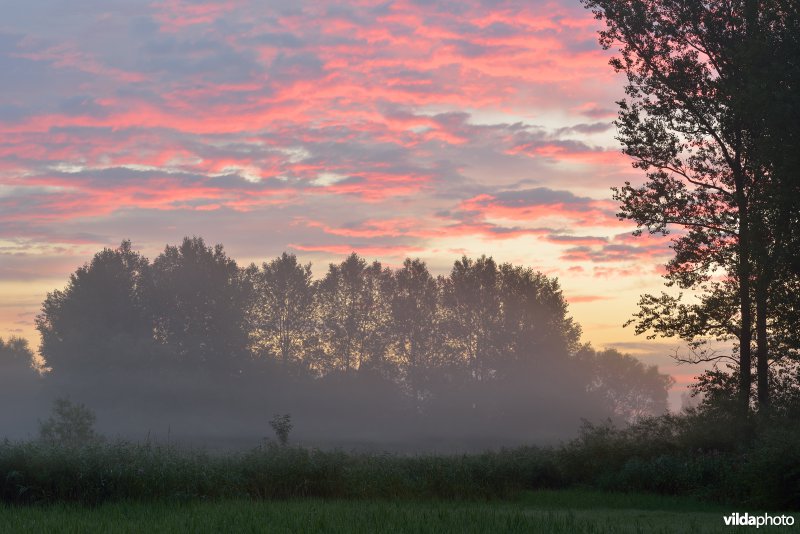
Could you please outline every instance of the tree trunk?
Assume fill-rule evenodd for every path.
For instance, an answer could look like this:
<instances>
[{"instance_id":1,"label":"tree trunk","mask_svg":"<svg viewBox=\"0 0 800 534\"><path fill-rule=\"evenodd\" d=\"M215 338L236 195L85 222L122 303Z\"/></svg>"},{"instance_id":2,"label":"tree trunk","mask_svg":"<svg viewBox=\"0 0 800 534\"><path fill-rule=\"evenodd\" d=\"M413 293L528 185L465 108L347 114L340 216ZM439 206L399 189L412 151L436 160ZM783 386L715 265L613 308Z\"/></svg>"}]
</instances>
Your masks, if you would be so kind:
<instances>
[{"instance_id":1,"label":"tree trunk","mask_svg":"<svg viewBox=\"0 0 800 534\"><path fill-rule=\"evenodd\" d=\"M750 258L749 221L747 206L741 199L744 195L740 193L739 212L739 263L738 267L739 283L739 300L741 319L739 373L740 371L739 394L739 407L742 415L747 415L749 411L750 391L752 381L751 368L752 314L750 296L750 277L751 273Z\"/></svg>"},{"instance_id":2,"label":"tree trunk","mask_svg":"<svg viewBox=\"0 0 800 534\"><path fill-rule=\"evenodd\" d=\"M769 342L767 324L769 313L769 297L768 292L774 278L774 264L775 260L768 251L766 246L767 234L763 220L759 220L755 225L752 242L753 262L756 274L754 294L756 317L756 363L757 397L758 409L761 414L769 411L770 404L769 375ZM781 247L777 240L771 240L777 250Z\"/></svg>"},{"instance_id":3,"label":"tree trunk","mask_svg":"<svg viewBox=\"0 0 800 534\"><path fill-rule=\"evenodd\" d=\"M756 293L755 297L756 305L756 341L757 345L756 349L757 371L757 395L759 412L765 412L769 410L770 400L768 373L769 368L768 363L769 350L768 349L767 326L767 285L765 280L759 279L756 285Z\"/></svg>"},{"instance_id":4,"label":"tree trunk","mask_svg":"<svg viewBox=\"0 0 800 534\"><path fill-rule=\"evenodd\" d=\"M755 267L755 274L756 340L757 401L759 412L765 412L769 409L770 399L768 373L769 369L768 362L769 353L767 331L768 299L767 291L771 284L773 266L766 242L768 234L763 216L750 216L752 235L748 234L748 240L742 249L742 257ZM745 58L745 72L757 73L758 53L762 48L761 29L759 18L759 0L745 0L745 20L746 26L744 34L749 52ZM764 181L765 177L755 174L754 181ZM747 223L745 216L749 214L745 210L741 220Z\"/></svg>"}]
</instances>

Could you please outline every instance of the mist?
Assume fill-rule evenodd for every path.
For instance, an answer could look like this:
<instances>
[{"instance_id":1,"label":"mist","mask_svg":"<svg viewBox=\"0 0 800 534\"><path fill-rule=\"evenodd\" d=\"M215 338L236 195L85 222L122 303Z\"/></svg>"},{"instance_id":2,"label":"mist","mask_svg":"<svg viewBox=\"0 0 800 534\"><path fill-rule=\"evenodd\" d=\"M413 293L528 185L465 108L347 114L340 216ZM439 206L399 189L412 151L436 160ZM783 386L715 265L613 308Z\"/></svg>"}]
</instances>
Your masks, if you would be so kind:
<instances>
[{"instance_id":1,"label":"mist","mask_svg":"<svg viewBox=\"0 0 800 534\"><path fill-rule=\"evenodd\" d=\"M3 438L35 439L56 398L82 404L96 414L96 432L110 439L167 441L219 449L248 448L275 437L269 423L276 415L288 415L292 426L288 441L299 446L406 452L466 452L530 444L553 444L577 435L582 420L628 422L665 412L671 378L631 357L613 350L597 351L582 340L580 326L573 321L557 280L518 265L500 264L487 257L457 259L447 276L432 277L423 261L408 259L396 270L354 255L313 275L312 268L286 253L257 265L240 266L218 245L211 247L195 236L165 250L151 262L132 249L130 242L99 252L71 275L64 288L49 292L35 323L41 337L39 354L34 354L25 339L11 338L0 343L0 427Z\"/></svg>"}]
</instances>

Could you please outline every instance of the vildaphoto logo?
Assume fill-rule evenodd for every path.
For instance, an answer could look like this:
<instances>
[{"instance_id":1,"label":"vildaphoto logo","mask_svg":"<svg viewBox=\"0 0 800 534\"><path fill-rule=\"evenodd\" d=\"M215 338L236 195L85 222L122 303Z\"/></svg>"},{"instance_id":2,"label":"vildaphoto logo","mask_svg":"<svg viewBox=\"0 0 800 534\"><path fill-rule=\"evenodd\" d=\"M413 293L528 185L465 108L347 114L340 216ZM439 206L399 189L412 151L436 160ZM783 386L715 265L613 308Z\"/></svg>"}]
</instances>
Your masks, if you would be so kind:
<instances>
[{"instance_id":1,"label":"vildaphoto logo","mask_svg":"<svg viewBox=\"0 0 800 534\"><path fill-rule=\"evenodd\" d=\"M762 526L790 526L794 525L795 521L794 517L790 515L777 515L773 516L768 514L757 515L735 513L722 517L726 526L754 526L758 528Z\"/></svg>"}]
</instances>

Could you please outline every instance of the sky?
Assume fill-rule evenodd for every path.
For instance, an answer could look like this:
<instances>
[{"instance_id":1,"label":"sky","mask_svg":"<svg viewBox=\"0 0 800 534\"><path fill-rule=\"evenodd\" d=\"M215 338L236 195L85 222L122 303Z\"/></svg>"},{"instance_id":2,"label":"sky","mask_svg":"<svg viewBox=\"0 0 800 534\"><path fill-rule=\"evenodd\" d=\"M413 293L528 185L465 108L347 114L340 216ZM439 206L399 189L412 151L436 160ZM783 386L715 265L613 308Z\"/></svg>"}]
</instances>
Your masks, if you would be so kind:
<instances>
[{"instance_id":1,"label":"sky","mask_svg":"<svg viewBox=\"0 0 800 534\"><path fill-rule=\"evenodd\" d=\"M661 291L663 264L671 255L668 238L631 236L634 224L618 220L610 187L644 181L615 140L616 101L623 97L624 78L607 65L611 54L597 45L598 21L575 0L274 1L4 0L0 35L0 336L21 335L38 344L33 321L47 292L65 286L68 275L103 247L115 247L125 238L149 258L188 235L202 235L209 244L221 243L240 264L268 260L286 251L313 263L316 276L352 251L395 267L406 257L422 257L434 273L445 274L458 256L486 256L531 267L558 278L586 340L597 348L616 347L662 367L679 381L672 404L698 369L675 366L669 356L679 345L671 340L649 341L621 326L635 311L639 294Z\"/></svg>"}]
</instances>

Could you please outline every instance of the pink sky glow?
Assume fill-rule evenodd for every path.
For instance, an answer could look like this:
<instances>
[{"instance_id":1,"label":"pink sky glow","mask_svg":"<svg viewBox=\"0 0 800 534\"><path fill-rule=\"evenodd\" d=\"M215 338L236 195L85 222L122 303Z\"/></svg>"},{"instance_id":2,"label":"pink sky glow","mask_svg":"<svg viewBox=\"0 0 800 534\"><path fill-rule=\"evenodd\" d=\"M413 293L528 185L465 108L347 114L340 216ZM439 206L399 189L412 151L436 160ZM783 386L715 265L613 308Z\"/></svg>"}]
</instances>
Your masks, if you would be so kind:
<instances>
[{"instance_id":1,"label":"pink sky glow","mask_svg":"<svg viewBox=\"0 0 800 534\"><path fill-rule=\"evenodd\" d=\"M355 1L349 2L76 0L69 2L8 0L0 26L0 92L0 336L23 335L38 344L32 321L47 291L65 286L68 274L99 250L128 239L150 259L186 235L201 235L210 243L221 243L240 264L269 259L286 250L314 263L316 275L351 251L398 266L406 255L424 259L435 273L444 273L461 253L527 265L559 278L586 341L631 352L680 378L676 399L695 369L675 366L668 356L678 342L649 342L623 327L641 293L661 290L660 266L670 255L668 238L630 237L631 223L617 221L609 187L643 179L619 151L612 123L624 80L614 74L596 40L597 21L574 0L542 1Z\"/></svg>"}]
</instances>

